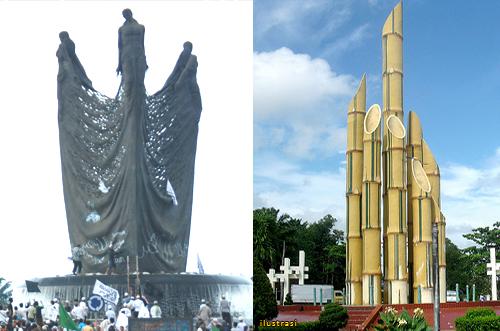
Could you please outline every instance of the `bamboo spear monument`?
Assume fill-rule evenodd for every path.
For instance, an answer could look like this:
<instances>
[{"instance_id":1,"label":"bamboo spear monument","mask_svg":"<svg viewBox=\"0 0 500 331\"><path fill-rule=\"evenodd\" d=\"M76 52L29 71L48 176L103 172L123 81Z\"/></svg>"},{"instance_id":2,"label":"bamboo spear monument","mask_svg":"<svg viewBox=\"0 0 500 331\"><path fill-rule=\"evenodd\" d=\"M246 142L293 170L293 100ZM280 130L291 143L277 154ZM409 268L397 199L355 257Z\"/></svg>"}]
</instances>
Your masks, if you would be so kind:
<instances>
[{"instance_id":1,"label":"bamboo spear monument","mask_svg":"<svg viewBox=\"0 0 500 331\"><path fill-rule=\"evenodd\" d=\"M363 74L359 88L348 106L347 137L346 206L347 218L347 245L346 274L347 304L354 305L399 304L410 303L433 303L432 222L437 223L439 231L438 246L440 302L444 302L446 298L445 224L440 207L440 178L439 167L429 147L423 138L422 127L416 113L410 111L407 131L404 125L403 100L403 23L402 2L391 11L382 29L383 73L383 103L382 112L378 105L373 105L366 113L366 78ZM412 168L417 163L428 184L428 188L422 188L423 179L417 182Z\"/></svg>"},{"instance_id":2,"label":"bamboo spear monument","mask_svg":"<svg viewBox=\"0 0 500 331\"><path fill-rule=\"evenodd\" d=\"M381 118L381 111L379 106L375 104L368 111L365 117L364 124L363 147L363 179L362 202L362 225L363 247L363 275L362 279L363 293L363 305L373 305L381 302L381 265L380 261L381 251L381 166L380 162L381 148L381 132L380 128Z\"/></svg>"},{"instance_id":3,"label":"bamboo spear monument","mask_svg":"<svg viewBox=\"0 0 500 331\"><path fill-rule=\"evenodd\" d=\"M347 130L348 134L346 155L347 159L346 204L347 208L347 266L346 270L347 280L347 304L359 305L362 304L362 244L361 221L361 206L363 163L363 127L366 108L366 80L364 75L357 92L349 104L348 113Z\"/></svg>"}]
</instances>

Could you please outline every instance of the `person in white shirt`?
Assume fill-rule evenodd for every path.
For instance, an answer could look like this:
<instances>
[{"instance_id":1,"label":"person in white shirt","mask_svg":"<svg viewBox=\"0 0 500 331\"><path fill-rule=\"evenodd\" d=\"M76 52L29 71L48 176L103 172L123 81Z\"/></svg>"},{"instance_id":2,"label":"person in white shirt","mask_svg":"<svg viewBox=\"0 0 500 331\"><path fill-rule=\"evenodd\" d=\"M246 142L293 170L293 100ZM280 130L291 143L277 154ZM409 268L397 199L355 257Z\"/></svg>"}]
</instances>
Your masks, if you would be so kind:
<instances>
[{"instance_id":1,"label":"person in white shirt","mask_svg":"<svg viewBox=\"0 0 500 331\"><path fill-rule=\"evenodd\" d=\"M128 292L125 292L122 300L122 304L124 305L128 304L131 299L129 296Z\"/></svg>"},{"instance_id":2,"label":"person in white shirt","mask_svg":"<svg viewBox=\"0 0 500 331\"><path fill-rule=\"evenodd\" d=\"M49 320L56 323L59 312L59 304L57 299L53 299L51 302L51 306L49 306L48 317Z\"/></svg>"},{"instance_id":3,"label":"person in white shirt","mask_svg":"<svg viewBox=\"0 0 500 331\"><path fill-rule=\"evenodd\" d=\"M114 318L112 319L116 319L116 315L114 311L112 306L110 304L108 307L108 311L107 309L106 314L107 319Z\"/></svg>"},{"instance_id":4,"label":"person in white shirt","mask_svg":"<svg viewBox=\"0 0 500 331\"><path fill-rule=\"evenodd\" d=\"M135 297L133 296L131 296L127 302L127 303L124 304L123 307L127 307L130 310L134 309L133 308L133 304L135 300Z\"/></svg>"},{"instance_id":5,"label":"person in white shirt","mask_svg":"<svg viewBox=\"0 0 500 331\"><path fill-rule=\"evenodd\" d=\"M84 317L84 312L82 308L81 308L79 304L77 305L75 305L73 309L71 311L71 315L73 318L74 319L80 320L81 318L83 321Z\"/></svg>"},{"instance_id":6,"label":"person in white shirt","mask_svg":"<svg viewBox=\"0 0 500 331\"><path fill-rule=\"evenodd\" d=\"M151 316L153 318L161 318L162 311L161 310L160 306L158 305L158 301L155 300L153 305L150 310Z\"/></svg>"},{"instance_id":7,"label":"person in white shirt","mask_svg":"<svg viewBox=\"0 0 500 331\"><path fill-rule=\"evenodd\" d=\"M99 325L102 331L106 331L110 329L108 328L115 325L115 320L114 318L110 318L108 319L104 319Z\"/></svg>"},{"instance_id":8,"label":"person in white shirt","mask_svg":"<svg viewBox=\"0 0 500 331\"><path fill-rule=\"evenodd\" d=\"M27 309L25 308L23 303L20 303L19 306L17 315L18 315L17 319L20 320L26 321L27 319Z\"/></svg>"},{"instance_id":9,"label":"person in white shirt","mask_svg":"<svg viewBox=\"0 0 500 331\"><path fill-rule=\"evenodd\" d=\"M245 331L245 328L247 328L247 324L244 321L243 317L240 317L239 319L239 323L237 325L237 330L240 331Z\"/></svg>"},{"instance_id":10,"label":"person in white shirt","mask_svg":"<svg viewBox=\"0 0 500 331\"><path fill-rule=\"evenodd\" d=\"M72 248L72 258L74 266L72 271L73 275L75 275L81 273L82 267L82 258L84 254L83 250L79 244Z\"/></svg>"},{"instance_id":11,"label":"person in white shirt","mask_svg":"<svg viewBox=\"0 0 500 331\"><path fill-rule=\"evenodd\" d=\"M128 307L124 306L120 311L121 312L123 311L127 317L131 317L132 315L131 311Z\"/></svg>"},{"instance_id":12,"label":"person in white shirt","mask_svg":"<svg viewBox=\"0 0 500 331\"><path fill-rule=\"evenodd\" d=\"M88 312L89 310L85 301L87 299L84 297L83 296L79 305L81 307L84 317L84 319L86 319L88 315Z\"/></svg>"},{"instance_id":13,"label":"person in white shirt","mask_svg":"<svg viewBox=\"0 0 500 331\"><path fill-rule=\"evenodd\" d=\"M206 304L205 299L202 299L201 301L200 308L201 311L202 307L206 306Z\"/></svg>"},{"instance_id":14,"label":"person in white shirt","mask_svg":"<svg viewBox=\"0 0 500 331\"><path fill-rule=\"evenodd\" d=\"M207 304L206 306L205 300L202 300L202 304L200 306L199 315L198 313L199 318L203 321L205 326L208 326L211 313L212 313L210 308Z\"/></svg>"},{"instance_id":15,"label":"person in white shirt","mask_svg":"<svg viewBox=\"0 0 500 331\"><path fill-rule=\"evenodd\" d=\"M115 320L116 319L112 318L108 321L110 322L106 329L103 329L103 331L105 331L116 330L115 321Z\"/></svg>"},{"instance_id":16,"label":"person in white shirt","mask_svg":"<svg viewBox=\"0 0 500 331\"><path fill-rule=\"evenodd\" d=\"M139 309L138 318L150 318L150 314L148 309L141 300L142 304Z\"/></svg>"},{"instance_id":17,"label":"person in white shirt","mask_svg":"<svg viewBox=\"0 0 500 331\"><path fill-rule=\"evenodd\" d=\"M144 302L140 299L142 298L138 297L133 301L133 306L134 310L138 312L140 309L144 304Z\"/></svg>"},{"instance_id":18,"label":"person in white shirt","mask_svg":"<svg viewBox=\"0 0 500 331\"><path fill-rule=\"evenodd\" d=\"M99 325L100 329L103 330L107 330L108 327L111 323L109 319L103 319Z\"/></svg>"},{"instance_id":19,"label":"person in white shirt","mask_svg":"<svg viewBox=\"0 0 500 331\"><path fill-rule=\"evenodd\" d=\"M122 308L119 313L118 316L116 323L116 326L119 330L123 325L124 329L126 329L128 328L128 317L127 317L125 309L128 309L126 308Z\"/></svg>"}]
</instances>

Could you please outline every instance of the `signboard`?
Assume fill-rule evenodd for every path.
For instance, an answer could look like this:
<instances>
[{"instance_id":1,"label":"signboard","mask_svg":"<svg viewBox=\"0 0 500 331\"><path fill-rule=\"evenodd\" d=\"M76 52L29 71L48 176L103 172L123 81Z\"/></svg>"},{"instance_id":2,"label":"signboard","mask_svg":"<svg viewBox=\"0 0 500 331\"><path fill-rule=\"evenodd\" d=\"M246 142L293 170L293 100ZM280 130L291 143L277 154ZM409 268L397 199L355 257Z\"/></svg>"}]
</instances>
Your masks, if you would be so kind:
<instances>
[{"instance_id":1,"label":"signboard","mask_svg":"<svg viewBox=\"0 0 500 331\"><path fill-rule=\"evenodd\" d=\"M93 294L96 294L100 296L106 301L111 302L117 305L119 300L119 294L117 290L112 288L108 286L96 279L95 286L94 284Z\"/></svg>"},{"instance_id":2,"label":"signboard","mask_svg":"<svg viewBox=\"0 0 500 331\"><path fill-rule=\"evenodd\" d=\"M164 319L142 318L129 318L128 327L129 330L140 331L192 331L193 321L186 319Z\"/></svg>"},{"instance_id":3,"label":"signboard","mask_svg":"<svg viewBox=\"0 0 500 331\"><path fill-rule=\"evenodd\" d=\"M88 300L87 304L88 304L89 309L92 311L100 311L104 306L104 301L102 297L98 295L92 295Z\"/></svg>"}]
</instances>

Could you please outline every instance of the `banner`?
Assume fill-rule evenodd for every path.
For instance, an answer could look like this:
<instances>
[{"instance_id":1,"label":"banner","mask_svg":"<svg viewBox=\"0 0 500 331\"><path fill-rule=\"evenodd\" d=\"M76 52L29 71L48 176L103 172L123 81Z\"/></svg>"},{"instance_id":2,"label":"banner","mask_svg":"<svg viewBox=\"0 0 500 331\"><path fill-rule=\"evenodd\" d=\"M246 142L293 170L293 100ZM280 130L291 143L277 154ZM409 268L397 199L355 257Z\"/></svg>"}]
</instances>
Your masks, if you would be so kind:
<instances>
[{"instance_id":1,"label":"banner","mask_svg":"<svg viewBox=\"0 0 500 331\"><path fill-rule=\"evenodd\" d=\"M118 291L106 285L98 280L96 280L93 291L93 294L96 294L100 296L106 301L111 302L117 305L119 301L119 295Z\"/></svg>"},{"instance_id":2,"label":"banner","mask_svg":"<svg viewBox=\"0 0 500 331\"><path fill-rule=\"evenodd\" d=\"M59 322L60 326L65 328L68 330L79 330L79 329L64 308L64 304L59 304Z\"/></svg>"},{"instance_id":3,"label":"banner","mask_svg":"<svg viewBox=\"0 0 500 331\"><path fill-rule=\"evenodd\" d=\"M99 295L94 294L88 299L87 304L87 305L91 311L99 311L103 309L104 307L104 302L103 298Z\"/></svg>"},{"instance_id":4,"label":"banner","mask_svg":"<svg viewBox=\"0 0 500 331\"><path fill-rule=\"evenodd\" d=\"M27 291L28 293L37 292L41 292L38 286L38 282L36 282L25 280Z\"/></svg>"},{"instance_id":5,"label":"banner","mask_svg":"<svg viewBox=\"0 0 500 331\"><path fill-rule=\"evenodd\" d=\"M200 258L198 254L197 256L197 260L198 270L200 274L204 274L204 269Z\"/></svg>"}]
</instances>

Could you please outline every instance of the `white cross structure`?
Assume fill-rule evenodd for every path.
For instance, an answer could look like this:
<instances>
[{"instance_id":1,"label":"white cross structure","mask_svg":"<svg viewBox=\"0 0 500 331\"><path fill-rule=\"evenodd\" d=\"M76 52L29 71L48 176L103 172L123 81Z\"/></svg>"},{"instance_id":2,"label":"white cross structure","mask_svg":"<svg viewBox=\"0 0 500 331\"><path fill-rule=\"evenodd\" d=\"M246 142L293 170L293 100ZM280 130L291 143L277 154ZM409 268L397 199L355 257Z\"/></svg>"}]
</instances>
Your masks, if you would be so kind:
<instances>
[{"instance_id":1,"label":"white cross structure","mask_svg":"<svg viewBox=\"0 0 500 331\"><path fill-rule=\"evenodd\" d=\"M269 269L269 273L267 275L271 283L274 292L275 286L275 282L284 282L283 296L285 299L290 290L290 279L298 279L300 285L303 285L305 279L308 279L308 274L305 272L309 271L309 267L305 265L305 251L299 251L299 266L290 266L290 258L284 258L284 265L280 266L280 271L284 272L277 275L274 269Z\"/></svg>"},{"instance_id":2,"label":"white cross structure","mask_svg":"<svg viewBox=\"0 0 500 331\"><path fill-rule=\"evenodd\" d=\"M276 277L275 270L274 268L270 268L268 273L267 276L271 284L274 293L275 287L275 282L279 281L280 280Z\"/></svg>"},{"instance_id":3,"label":"white cross structure","mask_svg":"<svg viewBox=\"0 0 500 331\"><path fill-rule=\"evenodd\" d=\"M497 274L500 274L500 263L496 263L496 257L495 248L493 247L491 248L490 249L490 263L487 263L487 275L491 275L491 282L492 300L495 301L497 300Z\"/></svg>"}]
</instances>

